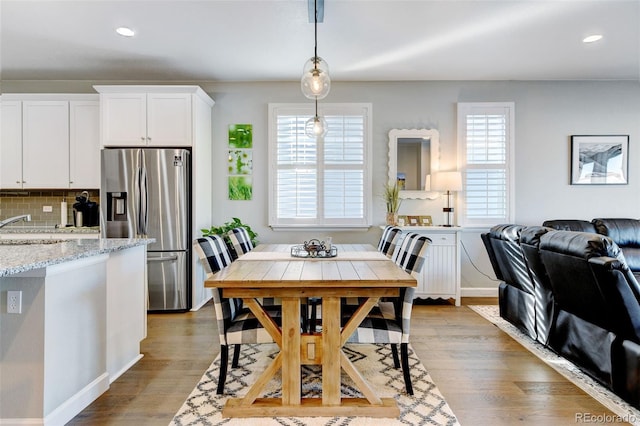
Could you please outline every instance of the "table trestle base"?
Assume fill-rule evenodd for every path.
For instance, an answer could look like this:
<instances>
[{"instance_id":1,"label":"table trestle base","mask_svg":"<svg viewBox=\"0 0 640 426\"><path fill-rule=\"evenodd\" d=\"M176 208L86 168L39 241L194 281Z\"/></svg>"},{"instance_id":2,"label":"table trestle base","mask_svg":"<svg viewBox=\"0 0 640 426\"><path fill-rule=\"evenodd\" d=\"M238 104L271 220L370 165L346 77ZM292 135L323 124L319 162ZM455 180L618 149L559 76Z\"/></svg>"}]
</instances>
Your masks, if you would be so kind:
<instances>
[{"instance_id":1,"label":"table trestle base","mask_svg":"<svg viewBox=\"0 0 640 426\"><path fill-rule=\"evenodd\" d=\"M331 406L323 405L322 398L302 398L299 405L282 405L281 398L258 398L249 406L243 405L242 399L236 398L230 398L226 403L222 411L222 417L299 417L303 412L305 417L349 417L356 416L380 418L399 418L400 411L394 398L381 398L381 405L372 405L364 398L342 398L340 405Z\"/></svg>"}]
</instances>

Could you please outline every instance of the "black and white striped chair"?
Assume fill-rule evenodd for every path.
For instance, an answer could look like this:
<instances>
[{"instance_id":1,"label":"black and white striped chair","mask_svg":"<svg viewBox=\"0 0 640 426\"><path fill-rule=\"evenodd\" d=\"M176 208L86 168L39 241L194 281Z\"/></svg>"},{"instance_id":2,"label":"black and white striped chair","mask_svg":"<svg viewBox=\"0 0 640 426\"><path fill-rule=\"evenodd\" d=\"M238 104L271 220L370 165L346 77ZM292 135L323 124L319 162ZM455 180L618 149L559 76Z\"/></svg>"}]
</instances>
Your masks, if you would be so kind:
<instances>
[{"instance_id":1,"label":"black and white striped chair","mask_svg":"<svg viewBox=\"0 0 640 426\"><path fill-rule=\"evenodd\" d=\"M243 299L231 298L224 298L221 289L212 288L215 311L221 348L220 352L221 356L220 372L217 390L217 394L223 394L228 364L229 346L235 344L232 368L237 368L241 344L258 343L270 343L274 341L248 308L243 307ZM194 250L199 256L202 264L208 276L231 264L232 260L228 247L222 237L215 235L196 239L194 243ZM280 324L281 316L276 309L270 309L269 313L279 326Z\"/></svg>"},{"instance_id":2,"label":"black and white striped chair","mask_svg":"<svg viewBox=\"0 0 640 426\"><path fill-rule=\"evenodd\" d=\"M379 252L385 254L388 258L392 257L395 251L397 245L400 240L402 232L401 228L392 225L388 225L384 229L377 248Z\"/></svg>"},{"instance_id":3,"label":"black and white striped chair","mask_svg":"<svg viewBox=\"0 0 640 426\"><path fill-rule=\"evenodd\" d=\"M409 395L413 395L413 391L409 369L408 354L408 347L410 332L411 317L415 288L401 288L399 298L390 298L380 302L371 311L349 338L346 343L391 344L394 366L398 368L402 367L406 390ZM393 259L395 263L405 271L414 275L420 273L426 261L427 251L431 241L428 237L415 233L409 233L403 240ZM343 317L343 326L349 318L351 314L348 310ZM398 345L400 345L402 363L398 358Z\"/></svg>"},{"instance_id":4,"label":"black and white striped chair","mask_svg":"<svg viewBox=\"0 0 640 426\"><path fill-rule=\"evenodd\" d=\"M401 238L402 233L402 229L396 226L388 225L384 229L378 244L377 249L381 253L385 254L388 258L392 258L396 250L397 245ZM342 298L342 309L344 313L352 313L367 299L360 297L350 297L348 298Z\"/></svg>"},{"instance_id":5,"label":"black and white striped chair","mask_svg":"<svg viewBox=\"0 0 640 426\"><path fill-rule=\"evenodd\" d=\"M253 244L247 230L242 227L238 227L228 231L227 236L228 236L236 255L234 258L237 258L242 255L250 251L254 248Z\"/></svg>"}]
</instances>

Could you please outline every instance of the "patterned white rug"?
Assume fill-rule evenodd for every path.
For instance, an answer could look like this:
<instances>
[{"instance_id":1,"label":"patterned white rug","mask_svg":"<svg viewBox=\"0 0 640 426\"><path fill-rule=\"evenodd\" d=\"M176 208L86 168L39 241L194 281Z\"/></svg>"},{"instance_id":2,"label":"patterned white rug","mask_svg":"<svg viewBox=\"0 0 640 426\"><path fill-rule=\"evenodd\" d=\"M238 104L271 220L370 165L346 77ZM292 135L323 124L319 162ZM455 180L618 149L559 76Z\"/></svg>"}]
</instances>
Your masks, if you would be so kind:
<instances>
[{"instance_id":1,"label":"patterned white rug","mask_svg":"<svg viewBox=\"0 0 640 426\"><path fill-rule=\"evenodd\" d=\"M272 345L243 345L239 365L236 369L229 368L225 388L226 395L217 395L216 390L218 378L220 358L218 357L205 373L173 419L169 426L204 425L293 425L300 426L333 425L337 426L400 425L441 425L454 426L459 424L454 414L422 364L410 347L410 364L414 395L410 396L406 394L402 371L394 368L389 345L348 345L345 350L350 359L380 396L395 398L401 411L400 419L357 417L316 417L238 418L221 418L221 411L228 397L243 396L255 379L255 375L263 371L269 362L278 352L277 346ZM320 368L316 366L303 366L302 397L321 397L321 381ZM362 397L350 378L343 373L342 380L342 397ZM280 380L273 379L265 390L264 397L280 397Z\"/></svg>"},{"instance_id":2,"label":"patterned white rug","mask_svg":"<svg viewBox=\"0 0 640 426\"><path fill-rule=\"evenodd\" d=\"M627 422L636 425L640 425L640 410L636 409L583 372L575 364L556 354L528 336L519 329L504 319L499 314L499 307L495 305L474 305L468 307L495 325L551 367L614 413L620 417L620 421L614 423Z\"/></svg>"}]
</instances>

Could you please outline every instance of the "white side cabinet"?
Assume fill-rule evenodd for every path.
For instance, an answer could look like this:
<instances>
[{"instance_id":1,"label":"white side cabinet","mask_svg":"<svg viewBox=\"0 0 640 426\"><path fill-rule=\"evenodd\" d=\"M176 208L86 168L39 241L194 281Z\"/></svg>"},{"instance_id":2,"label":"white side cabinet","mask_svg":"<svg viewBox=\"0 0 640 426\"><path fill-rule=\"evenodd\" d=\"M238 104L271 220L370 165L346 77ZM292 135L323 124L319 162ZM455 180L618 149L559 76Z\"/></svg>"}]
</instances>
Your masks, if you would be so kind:
<instances>
[{"instance_id":1,"label":"white side cabinet","mask_svg":"<svg viewBox=\"0 0 640 426\"><path fill-rule=\"evenodd\" d=\"M198 86L93 86L100 93L101 109L101 134L103 146L141 146L160 147L193 146L193 135L194 115L193 110L194 96L208 97Z\"/></svg>"},{"instance_id":2,"label":"white side cabinet","mask_svg":"<svg viewBox=\"0 0 640 426\"><path fill-rule=\"evenodd\" d=\"M427 261L418 279L418 285L415 298L432 298L455 299L455 305L460 306L461 281L460 276L460 234L462 227L446 227L430 226L428 227L402 227L403 235L414 232L425 235L433 241L428 249Z\"/></svg>"}]
</instances>

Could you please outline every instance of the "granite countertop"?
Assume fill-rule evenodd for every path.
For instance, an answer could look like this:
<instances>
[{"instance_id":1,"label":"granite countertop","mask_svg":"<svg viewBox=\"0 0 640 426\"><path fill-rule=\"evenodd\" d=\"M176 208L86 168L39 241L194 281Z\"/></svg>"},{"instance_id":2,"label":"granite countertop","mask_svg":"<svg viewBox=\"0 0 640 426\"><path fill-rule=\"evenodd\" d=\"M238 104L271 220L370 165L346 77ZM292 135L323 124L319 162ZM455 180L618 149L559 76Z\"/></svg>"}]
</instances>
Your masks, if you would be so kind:
<instances>
[{"instance_id":1,"label":"granite countertop","mask_svg":"<svg viewBox=\"0 0 640 426\"><path fill-rule=\"evenodd\" d=\"M100 226L90 227L74 227L72 226L61 228L54 226L15 226L9 225L4 227L0 228L0 234L43 234L47 233L58 234L58 233L71 234L75 233L80 234L100 234Z\"/></svg>"},{"instance_id":2,"label":"granite countertop","mask_svg":"<svg viewBox=\"0 0 640 426\"><path fill-rule=\"evenodd\" d=\"M92 239L57 240L42 240L43 244L0 244L0 277L6 276L41 268L61 263L112 252L155 242L155 238L139 239L120 239L114 238L104 239ZM3 240L7 241L18 242L18 240Z\"/></svg>"}]
</instances>

